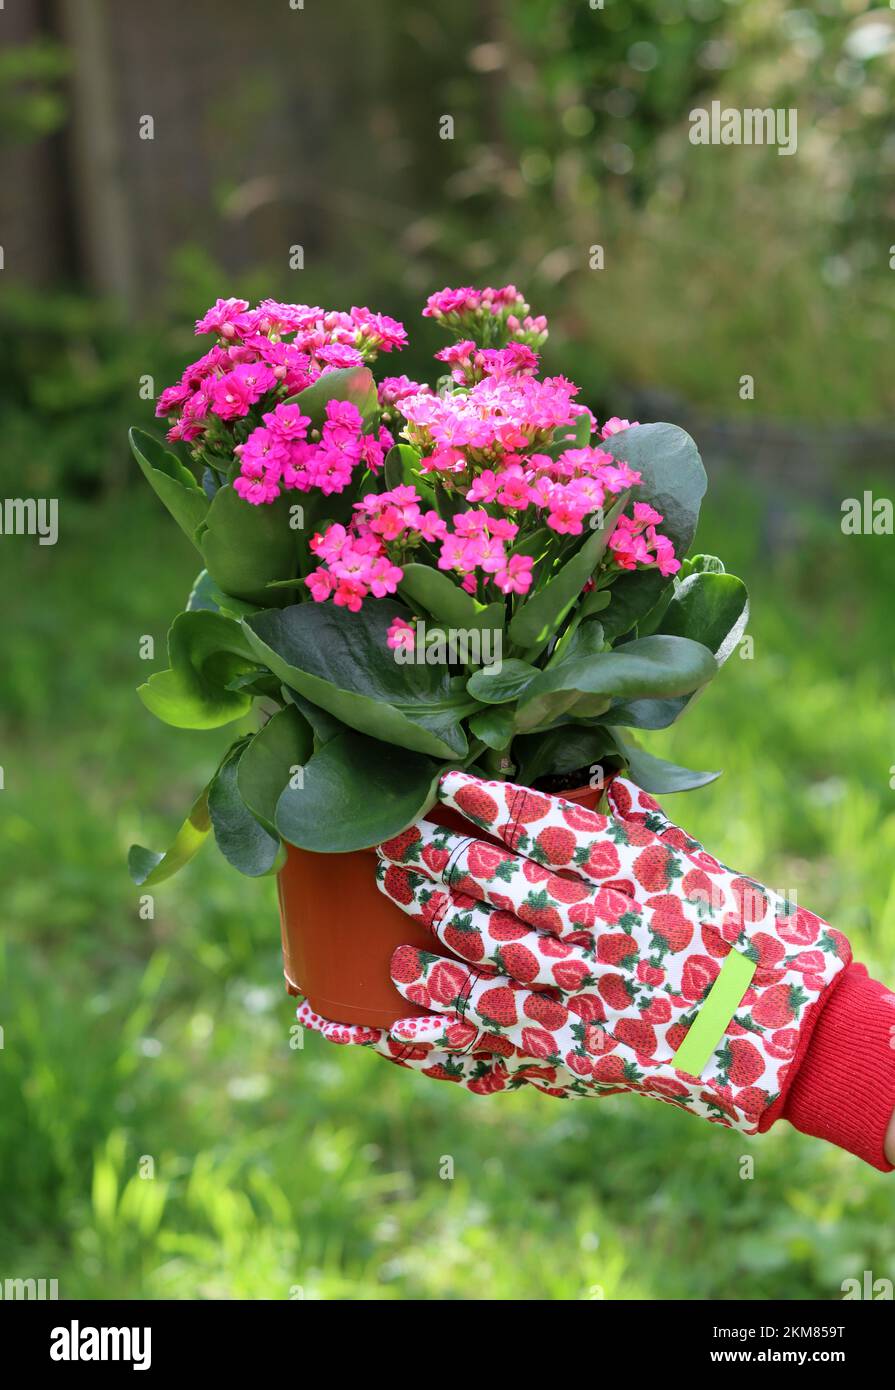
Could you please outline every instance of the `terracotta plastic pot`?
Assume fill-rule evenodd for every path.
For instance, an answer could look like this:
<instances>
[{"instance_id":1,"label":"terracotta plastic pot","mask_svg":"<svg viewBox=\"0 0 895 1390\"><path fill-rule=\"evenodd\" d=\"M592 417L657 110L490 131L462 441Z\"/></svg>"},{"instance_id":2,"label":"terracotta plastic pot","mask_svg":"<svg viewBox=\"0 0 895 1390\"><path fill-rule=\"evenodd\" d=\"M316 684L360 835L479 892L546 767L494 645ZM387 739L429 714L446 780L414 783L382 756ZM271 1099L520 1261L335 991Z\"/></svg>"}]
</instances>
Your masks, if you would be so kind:
<instances>
[{"instance_id":1,"label":"terracotta plastic pot","mask_svg":"<svg viewBox=\"0 0 895 1390\"><path fill-rule=\"evenodd\" d=\"M321 1015L344 1022L386 1027L397 1018L428 1012L410 1004L395 989L389 977L389 961L396 946L409 943L428 950L439 949L429 930L417 924L379 891L375 881L375 853L372 849L344 854L318 854L289 846L286 862L278 877L278 886L285 979L289 993L305 995L313 1009ZM438 806L429 813L428 820L460 832L495 841L452 809ZM598 789L587 787L564 793L565 798L595 809L601 794Z\"/></svg>"}]
</instances>

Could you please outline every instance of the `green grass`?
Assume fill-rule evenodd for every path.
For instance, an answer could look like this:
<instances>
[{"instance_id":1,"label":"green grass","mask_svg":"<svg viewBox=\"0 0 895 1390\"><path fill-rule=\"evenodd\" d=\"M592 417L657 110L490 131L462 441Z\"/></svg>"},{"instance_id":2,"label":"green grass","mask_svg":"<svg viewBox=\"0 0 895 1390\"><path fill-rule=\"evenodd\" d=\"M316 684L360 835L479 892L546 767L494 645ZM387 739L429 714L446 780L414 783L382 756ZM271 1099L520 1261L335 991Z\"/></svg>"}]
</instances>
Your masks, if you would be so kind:
<instances>
[{"instance_id":1,"label":"green grass","mask_svg":"<svg viewBox=\"0 0 895 1390\"><path fill-rule=\"evenodd\" d=\"M0 669L4 765L0 974L0 1277L57 1277L61 1296L148 1298L639 1298L837 1298L844 1277L895 1272L890 1179L783 1126L754 1142L639 1098L563 1103L520 1093L482 1101L308 1036L302 1049L290 1047L291 1004L282 989L273 885L242 880L208 847L187 873L156 891L153 918L146 921L124 867L129 841L160 845L211 769L230 731L197 736L158 726L132 693L149 668L137 655L141 637L152 634L161 657L166 623L186 594L194 558L152 498L139 491L89 508L65 501L55 550L20 537L0 544L0 571L12 624ZM653 749L696 766L725 767L717 785L667 802L670 810L728 861L789 890L851 934L860 958L895 982L895 828L891 539L842 537L837 514L803 513L793 550L771 558L760 542L769 501L737 483L713 497L698 539L746 577L753 592L754 659L737 657L676 731L652 738ZM743 1178L743 1155L755 1158L754 1178Z\"/></svg>"}]
</instances>

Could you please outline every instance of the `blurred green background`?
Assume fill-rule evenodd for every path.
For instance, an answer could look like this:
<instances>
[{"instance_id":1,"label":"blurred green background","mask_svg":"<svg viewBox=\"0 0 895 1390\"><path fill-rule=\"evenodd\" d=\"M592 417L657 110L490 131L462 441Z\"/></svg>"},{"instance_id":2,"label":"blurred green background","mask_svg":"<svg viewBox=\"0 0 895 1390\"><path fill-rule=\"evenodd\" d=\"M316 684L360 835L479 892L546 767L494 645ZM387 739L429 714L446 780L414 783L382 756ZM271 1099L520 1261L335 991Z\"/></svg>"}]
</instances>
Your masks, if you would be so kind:
<instances>
[{"instance_id":1,"label":"blurred green background","mask_svg":"<svg viewBox=\"0 0 895 1390\"><path fill-rule=\"evenodd\" d=\"M186 874L157 891L148 921L124 868L128 843L160 844L215 763L227 733L181 734L158 725L136 699L142 635L162 642L193 578L194 556L137 475L124 443L128 423L152 424L151 397L176 376L195 345L190 324L218 294L272 295L335 307L361 302L405 319L415 340L393 370L425 374L437 338L417 317L426 294L446 284L517 282L552 325L544 365L573 375L598 413L678 420L702 444L711 482L697 547L719 553L753 590L752 658L734 657L712 691L656 749L693 766L725 768L718 784L667 804L714 851L830 918L879 977L895 985L895 770L891 537L841 534L842 498L891 495L895 12L856 0L741 0L493 0L445 9L405 0L305 5L61 0L0 11L0 184L18 195L4 217L0 310L1 495L60 498L60 542L0 537L0 576L9 617L0 675L2 793L0 985L0 1278L58 1278L61 1296L148 1298L839 1298L843 1278L895 1276L891 1180L781 1125L758 1142L693 1122L664 1106L631 1098L565 1104L522 1093L482 1101L310 1037L290 1047L291 1006L281 986L274 886L243 881L208 848ZM799 152L689 144L687 113L712 102L798 109ZM754 377L754 400L740 399L742 376Z\"/></svg>"}]
</instances>

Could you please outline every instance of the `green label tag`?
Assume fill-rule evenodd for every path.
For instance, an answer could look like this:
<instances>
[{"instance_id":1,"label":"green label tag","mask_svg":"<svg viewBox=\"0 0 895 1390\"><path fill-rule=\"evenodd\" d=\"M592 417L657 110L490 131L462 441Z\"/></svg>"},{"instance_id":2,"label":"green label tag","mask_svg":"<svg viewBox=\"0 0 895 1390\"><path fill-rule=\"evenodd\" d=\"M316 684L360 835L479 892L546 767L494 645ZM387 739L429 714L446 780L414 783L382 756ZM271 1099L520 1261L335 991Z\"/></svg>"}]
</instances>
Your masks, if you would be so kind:
<instances>
[{"instance_id":1,"label":"green label tag","mask_svg":"<svg viewBox=\"0 0 895 1390\"><path fill-rule=\"evenodd\" d=\"M721 969L686 1036L672 1059L673 1066L693 1076L699 1076L716 1049L752 980L757 963L733 950L727 956Z\"/></svg>"}]
</instances>

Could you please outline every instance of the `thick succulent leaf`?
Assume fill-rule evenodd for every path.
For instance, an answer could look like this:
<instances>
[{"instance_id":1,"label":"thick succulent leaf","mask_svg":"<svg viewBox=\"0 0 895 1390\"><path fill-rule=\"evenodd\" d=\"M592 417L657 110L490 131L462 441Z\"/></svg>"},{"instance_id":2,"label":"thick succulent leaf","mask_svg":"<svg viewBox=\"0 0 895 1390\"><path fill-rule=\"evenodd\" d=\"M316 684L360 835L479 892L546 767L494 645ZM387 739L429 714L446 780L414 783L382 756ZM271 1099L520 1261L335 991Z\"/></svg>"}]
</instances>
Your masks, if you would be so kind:
<instances>
[{"instance_id":1,"label":"thick succulent leaf","mask_svg":"<svg viewBox=\"0 0 895 1390\"><path fill-rule=\"evenodd\" d=\"M128 856L128 867L131 878L138 885L151 887L173 876L199 852L212 828L207 804L211 781L198 796L167 850L158 853L137 844L131 845Z\"/></svg>"},{"instance_id":2,"label":"thick succulent leaf","mask_svg":"<svg viewBox=\"0 0 895 1390\"><path fill-rule=\"evenodd\" d=\"M508 658L498 666L494 665L475 672L469 679L466 687L469 694L482 703L490 705L501 705L516 700L540 673L538 668L518 658Z\"/></svg>"},{"instance_id":3,"label":"thick succulent leaf","mask_svg":"<svg viewBox=\"0 0 895 1390\"><path fill-rule=\"evenodd\" d=\"M580 657L574 655L541 673L529 686L517 713L517 729L521 732L531 731L570 709L580 694L609 702L612 698L690 694L713 677L717 668L711 652L700 644L681 637L655 636L633 641L613 650ZM600 706L589 706L586 712L593 714L600 712Z\"/></svg>"},{"instance_id":4,"label":"thick succulent leaf","mask_svg":"<svg viewBox=\"0 0 895 1390\"><path fill-rule=\"evenodd\" d=\"M688 769L647 753L637 745L626 740L613 731L615 741L628 766L628 774L633 781L644 790L653 794L664 794L695 789L714 781L721 775L720 771L705 772Z\"/></svg>"},{"instance_id":5,"label":"thick succulent leaf","mask_svg":"<svg viewBox=\"0 0 895 1390\"><path fill-rule=\"evenodd\" d=\"M502 633L505 622L505 608L502 601L483 606L461 589L457 583L445 573L424 564L410 563L403 566L404 577L399 586L402 594L415 608L421 607L442 623L457 629L486 630Z\"/></svg>"},{"instance_id":6,"label":"thick succulent leaf","mask_svg":"<svg viewBox=\"0 0 895 1390\"><path fill-rule=\"evenodd\" d=\"M219 489L209 507L205 521L198 534L198 541L210 577L223 592L251 604L269 605L277 600L266 587L271 581L287 579L296 573L302 532L293 523L299 514L292 512L293 500L286 493L270 504L254 505L239 496L229 483Z\"/></svg>"},{"instance_id":7,"label":"thick succulent leaf","mask_svg":"<svg viewBox=\"0 0 895 1390\"><path fill-rule=\"evenodd\" d=\"M378 399L375 381L368 367L357 366L328 371L309 387L288 398L290 403L295 403L311 421L311 427L319 429L325 421L326 406L330 400L348 401L356 406L367 425L372 424L378 415Z\"/></svg>"},{"instance_id":8,"label":"thick succulent leaf","mask_svg":"<svg viewBox=\"0 0 895 1390\"><path fill-rule=\"evenodd\" d=\"M234 679L257 668L257 658L239 623L233 619L207 610L180 613L168 633L169 669L152 675L136 692L148 709L164 722L180 728L208 729L222 726L246 714L251 706L251 694L230 688Z\"/></svg>"},{"instance_id":9,"label":"thick succulent leaf","mask_svg":"<svg viewBox=\"0 0 895 1390\"><path fill-rule=\"evenodd\" d=\"M276 712L252 739L242 755L237 770L237 787L243 801L259 822L272 834L276 834L275 819L277 802L281 793L297 769L303 767L312 754L314 739L311 727L295 706L291 704Z\"/></svg>"},{"instance_id":10,"label":"thick succulent leaf","mask_svg":"<svg viewBox=\"0 0 895 1390\"><path fill-rule=\"evenodd\" d=\"M748 620L749 611L747 590L742 581L734 575L714 571L694 572L677 586L658 626L660 634L679 636L698 641L712 652L718 667L726 661L739 643ZM694 696L684 695L671 699L626 701L612 708L606 719L607 723L649 729L666 728L678 719Z\"/></svg>"},{"instance_id":11,"label":"thick succulent leaf","mask_svg":"<svg viewBox=\"0 0 895 1390\"><path fill-rule=\"evenodd\" d=\"M260 613L245 620L244 630L256 654L283 682L354 729L391 744L439 758L464 757L468 745L461 721L479 707L443 665L416 662L401 664L386 643L389 626L395 617L409 617L407 609L389 600L367 601L359 613L351 613L332 604L304 604Z\"/></svg>"},{"instance_id":12,"label":"thick succulent leaf","mask_svg":"<svg viewBox=\"0 0 895 1390\"><path fill-rule=\"evenodd\" d=\"M346 852L370 847L401 832L434 805L437 782L444 765L419 753L404 752L397 757L393 746L349 731L332 739L314 754L305 766L300 786L287 786L279 798L276 817L278 831L287 842L307 850L330 853Z\"/></svg>"},{"instance_id":13,"label":"thick succulent leaf","mask_svg":"<svg viewBox=\"0 0 895 1390\"><path fill-rule=\"evenodd\" d=\"M156 438L141 429L133 428L129 431L129 440L132 451L144 475L160 499L191 541L195 542L195 533L207 513L209 503L205 492L188 468Z\"/></svg>"},{"instance_id":14,"label":"thick succulent leaf","mask_svg":"<svg viewBox=\"0 0 895 1390\"><path fill-rule=\"evenodd\" d=\"M238 786L238 773L240 762L250 744L244 739L233 746L218 771L211 785L208 796L208 806L217 845L228 862L240 872L251 877L258 877L270 873L278 863L280 845L279 836L270 834L245 803Z\"/></svg>"}]
</instances>

